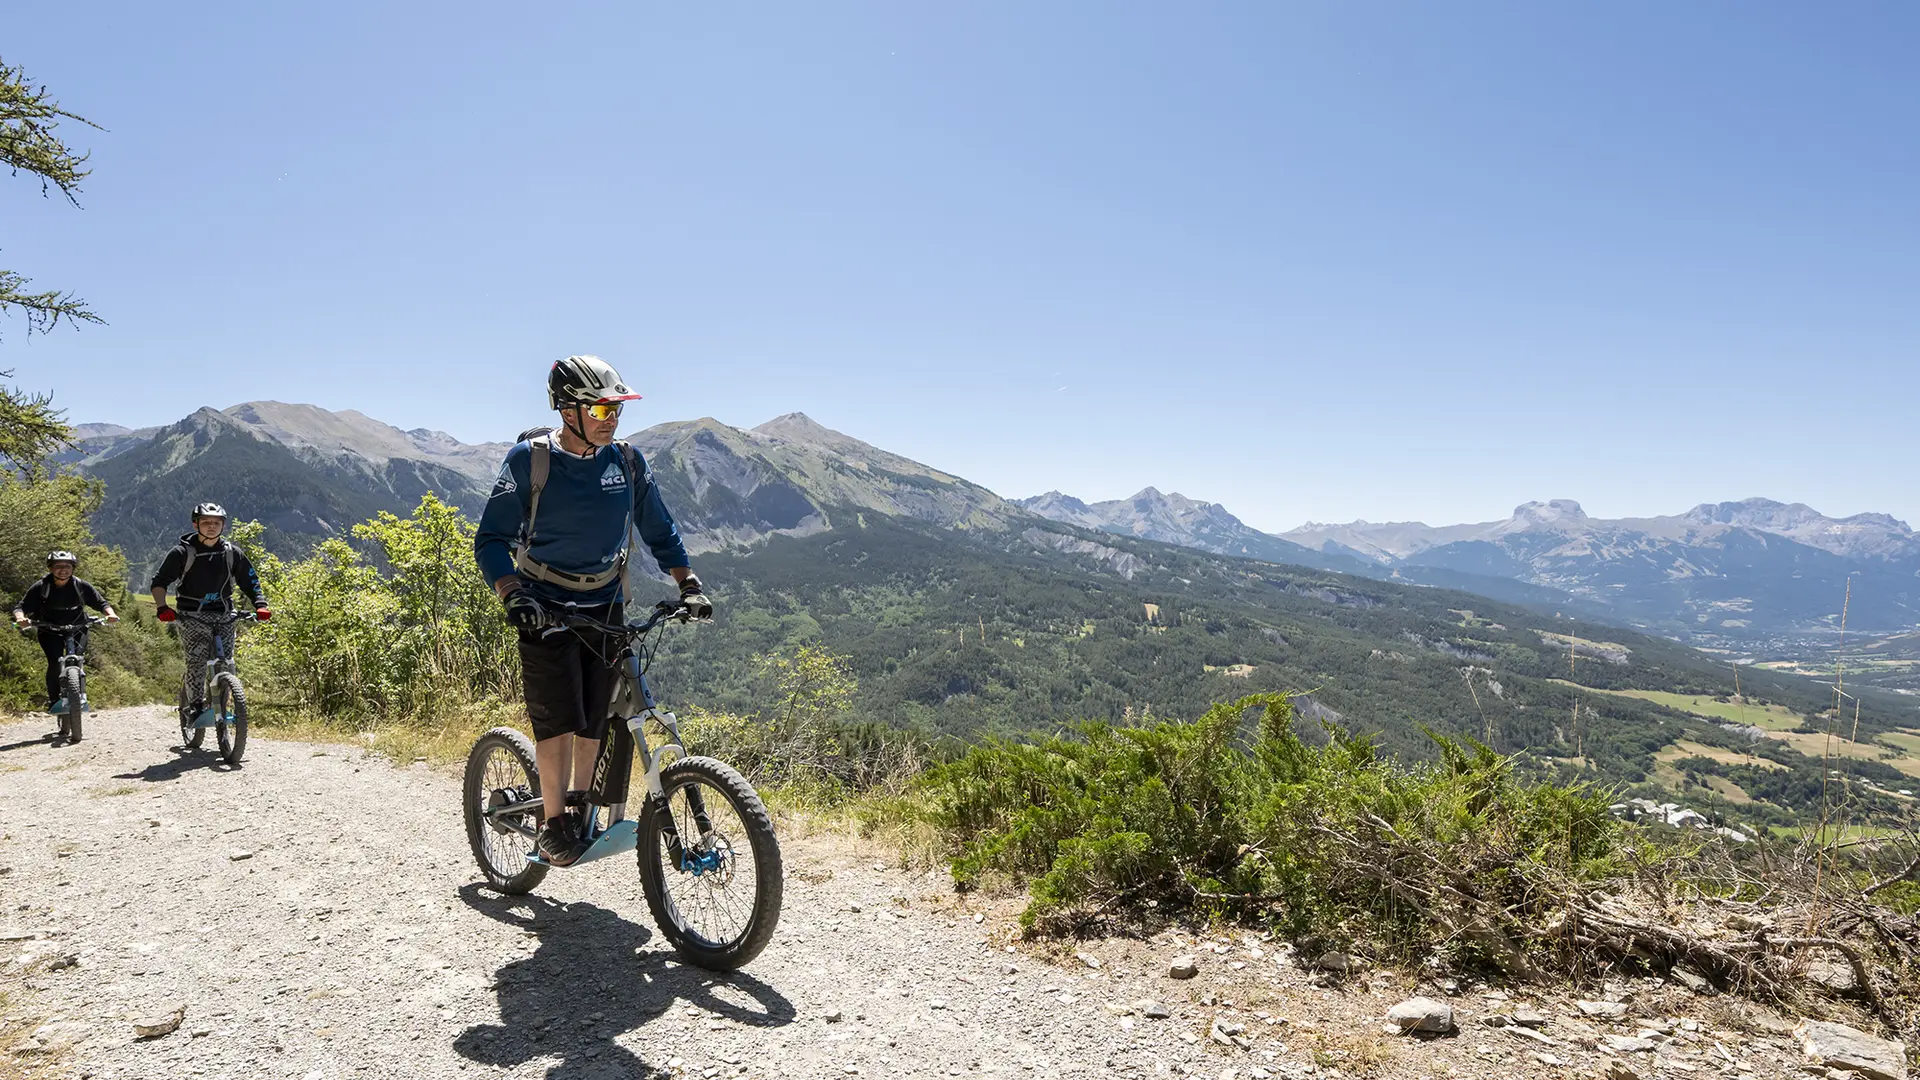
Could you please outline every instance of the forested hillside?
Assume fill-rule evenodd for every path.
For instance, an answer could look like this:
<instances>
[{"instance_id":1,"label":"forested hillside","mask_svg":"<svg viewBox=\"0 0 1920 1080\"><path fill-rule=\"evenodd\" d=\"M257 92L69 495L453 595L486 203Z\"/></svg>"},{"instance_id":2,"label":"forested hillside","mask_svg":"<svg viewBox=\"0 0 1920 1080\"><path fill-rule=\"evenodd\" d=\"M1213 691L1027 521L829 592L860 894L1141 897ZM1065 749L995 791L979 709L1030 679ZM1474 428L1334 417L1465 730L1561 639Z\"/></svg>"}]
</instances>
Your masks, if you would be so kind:
<instances>
[{"instance_id":1,"label":"forested hillside","mask_svg":"<svg viewBox=\"0 0 1920 1080\"><path fill-rule=\"evenodd\" d=\"M1155 543L1104 536L962 533L867 514L858 528L803 538L777 537L750 551L705 554L698 564L723 599L721 621L677 639L657 669L669 694L718 707L748 708L751 659L797 642L814 642L849 658L860 685L853 709L859 718L958 736L1057 729L1078 719L1193 718L1219 700L1252 690L1310 690L1301 715L1371 736L1393 754L1424 758L1435 751L1423 729L1477 737L1542 769L1635 785L1649 781L1679 742L1757 761L1746 769L1791 811L1818 803L1819 764L1784 744L1616 691L1681 692L1713 698L1734 694L1734 668L1676 643L1503 605L1471 595L1207 555ZM1832 692L1808 679L1744 669L1741 700L1817 728ZM1911 703L1878 695L1860 707L1860 738L1917 724ZM1850 765L1890 789L1914 782L1891 766L1864 759ZM1085 543L1086 554L1062 553L1049 540Z\"/></svg>"}]
</instances>

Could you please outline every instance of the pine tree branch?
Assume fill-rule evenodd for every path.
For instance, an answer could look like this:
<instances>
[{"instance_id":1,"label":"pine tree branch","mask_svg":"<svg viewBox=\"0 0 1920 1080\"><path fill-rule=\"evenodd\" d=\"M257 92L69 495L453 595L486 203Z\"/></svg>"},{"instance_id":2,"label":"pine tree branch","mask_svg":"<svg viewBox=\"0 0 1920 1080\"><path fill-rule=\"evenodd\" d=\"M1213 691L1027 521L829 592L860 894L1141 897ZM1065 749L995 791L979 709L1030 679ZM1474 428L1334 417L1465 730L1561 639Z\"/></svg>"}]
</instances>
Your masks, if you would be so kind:
<instances>
[{"instance_id":1,"label":"pine tree branch","mask_svg":"<svg viewBox=\"0 0 1920 1080\"><path fill-rule=\"evenodd\" d=\"M33 470L53 452L71 446L73 431L64 421L63 414L52 406L50 395L23 392L13 386L0 387L0 461L23 473ZM11 370L0 372L0 378L12 378Z\"/></svg>"},{"instance_id":2,"label":"pine tree branch","mask_svg":"<svg viewBox=\"0 0 1920 1080\"><path fill-rule=\"evenodd\" d=\"M80 184L91 172L86 168L87 154L72 151L57 132L64 119L99 129L98 125L61 107L44 86L35 86L21 69L0 61L0 164L16 175L24 172L40 178L43 197L56 188L76 208ZM28 279L17 272L0 270L0 312L24 311L29 335L34 331L48 332L64 318L73 323L102 321L83 301L68 291L27 291Z\"/></svg>"},{"instance_id":3,"label":"pine tree branch","mask_svg":"<svg viewBox=\"0 0 1920 1080\"><path fill-rule=\"evenodd\" d=\"M36 293L24 291L29 279L13 271L0 270L0 310L10 314L16 309L25 313L29 334L35 331L48 332L62 320L100 324L105 322L87 306L85 302L72 294L50 290Z\"/></svg>"},{"instance_id":4,"label":"pine tree branch","mask_svg":"<svg viewBox=\"0 0 1920 1080\"><path fill-rule=\"evenodd\" d=\"M91 173L85 166L89 154L75 154L57 134L61 120L70 120L99 130L99 125L61 107L44 86L34 87L21 68L10 66L0 59L0 163L16 175L23 171L41 178L43 196L56 187L75 207L80 183Z\"/></svg>"}]
</instances>

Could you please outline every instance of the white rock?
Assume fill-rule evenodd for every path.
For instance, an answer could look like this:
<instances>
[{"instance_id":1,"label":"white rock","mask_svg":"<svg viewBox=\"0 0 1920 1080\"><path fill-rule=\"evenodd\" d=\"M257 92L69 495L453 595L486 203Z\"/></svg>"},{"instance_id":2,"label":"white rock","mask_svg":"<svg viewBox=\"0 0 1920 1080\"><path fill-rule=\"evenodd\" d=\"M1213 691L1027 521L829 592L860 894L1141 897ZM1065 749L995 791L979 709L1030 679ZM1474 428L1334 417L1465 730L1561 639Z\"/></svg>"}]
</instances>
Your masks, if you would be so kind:
<instances>
[{"instance_id":1,"label":"white rock","mask_svg":"<svg viewBox=\"0 0 1920 1080\"><path fill-rule=\"evenodd\" d=\"M90 1033L86 1025L74 1020L55 1020L42 1025L31 1033L31 1040L50 1050L58 1050L75 1046L86 1038Z\"/></svg>"},{"instance_id":2,"label":"white rock","mask_svg":"<svg viewBox=\"0 0 1920 1080\"><path fill-rule=\"evenodd\" d=\"M1168 973L1170 978L1183 980L1195 978L1198 973L1197 959L1191 955L1183 955L1175 958L1170 963Z\"/></svg>"},{"instance_id":3,"label":"white rock","mask_svg":"<svg viewBox=\"0 0 1920 1080\"><path fill-rule=\"evenodd\" d=\"M1613 1019L1624 1018L1628 1013L1628 1006L1623 1003L1580 1000L1575 1003L1579 1012L1590 1017Z\"/></svg>"},{"instance_id":4,"label":"white rock","mask_svg":"<svg viewBox=\"0 0 1920 1080\"><path fill-rule=\"evenodd\" d=\"M1827 1022L1807 1021L1796 1032L1807 1056L1824 1064L1859 1074L1868 1080L1908 1080L1903 1043L1877 1037L1843 1025Z\"/></svg>"},{"instance_id":5,"label":"white rock","mask_svg":"<svg viewBox=\"0 0 1920 1080\"><path fill-rule=\"evenodd\" d=\"M1807 966L1806 979L1827 989L1842 993L1852 991L1855 987L1854 973L1850 964L1841 961L1822 958L1813 960Z\"/></svg>"},{"instance_id":6,"label":"white rock","mask_svg":"<svg viewBox=\"0 0 1920 1080\"><path fill-rule=\"evenodd\" d=\"M1445 1003L1424 997L1414 997L1395 1005L1388 1011L1387 1018L1402 1033L1446 1033L1452 1031L1455 1025L1452 1008Z\"/></svg>"},{"instance_id":7,"label":"white rock","mask_svg":"<svg viewBox=\"0 0 1920 1080\"><path fill-rule=\"evenodd\" d=\"M167 1035L178 1029L184 1019L187 1006L181 1003L168 1012L160 1013L136 1019L133 1025L137 1036L141 1038L152 1038Z\"/></svg>"}]
</instances>

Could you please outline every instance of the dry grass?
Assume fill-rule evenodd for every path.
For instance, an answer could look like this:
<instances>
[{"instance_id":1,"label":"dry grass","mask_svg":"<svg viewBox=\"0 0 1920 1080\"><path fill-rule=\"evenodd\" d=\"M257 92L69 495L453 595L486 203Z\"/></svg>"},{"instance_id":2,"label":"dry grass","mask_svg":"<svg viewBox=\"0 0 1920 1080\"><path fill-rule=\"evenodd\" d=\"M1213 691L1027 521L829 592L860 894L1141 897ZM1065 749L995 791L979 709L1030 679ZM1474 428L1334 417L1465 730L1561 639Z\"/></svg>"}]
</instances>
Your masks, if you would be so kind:
<instances>
[{"instance_id":1,"label":"dry grass","mask_svg":"<svg viewBox=\"0 0 1920 1080\"><path fill-rule=\"evenodd\" d=\"M1589 687L1579 687L1586 692L1639 699L1711 720L1755 726L1771 732L1788 731L1798 727L1802 721L1801 715L1781 706L1738 701L1720 702L1711 696L1682 694L1663 691L1631 690L1602 690ZM1556 678L1550 681L1571 687L1577 684Z\"/></svg>"},{"instance_id":2,"label":"dry grass","mask_svg":"<svg viewBox=\"0 0 1920 1080\"><path fill-rule=\"evenodd\" d=\"M1874 744L1853 742L1836 735L1830 737L1825 733L1783 732L1769 736L1784 742L1803 755L1818 760L1830 754L1837 757L1877 761L1916 777L1920 777L1920 759L1904 754L1889 756L1886 748Z\"/></svg>"},{"instance_id":3,"label":"dry grass","mask_svg":"<svg viewBox=\"0 0 1920 1080\"><path fill-rule=\"evenodd\" d=\"M426 721L394 721L365 725L278 710L266 711L256 720L255 729L262 736L282 740L354 745L382 755L402 764L420 760L436 765L463 764L475 741L490 728L505 725L531 734L522 706L485 703L465 706L452 714Z\"/></svg>"},{"instance_id":4,"label":"dry grass","mask_svg":"<svg viewBox=\"0 0 1920 1080\"><path fill-rule=\"evenodd\" d=\"M1714 747L1682 739L1660 750L1655 756L1656 761L1665 764L1670 764L1684 758L1697 757L1731 765L1752 765L1760 768L1785 771L1787 767L1768 759L1720 747Z\"/></svg>"},{"instance_id":5,"label":"dry grass","mask_svg":"<svg viewBox=\"0 0 1920 1080\"><path fill-rule=\"evenodd\" d=\"M143 791L140 787L122 784L110 787L93 789L88 792L95 797L114 797L130 795Z\"/></svg>"},{"instance_id":6,"label":"dry grass","mask_svg":"<svg viewBox=\"0 0 1920 1080\"><path fill-rule=\"evenodd\" d=\"M936 825L899 793L880 790L856 794L804 784L755 785L783 833L799 837L827 835L856 839L895 854L904 866L923 868L944 864L949 852ZM474 742L489 729L503 725L531 735L522 706L495 704L471 707L430 724L395 722L365 727L339 721L282 713L270 713L255 728L265 737L281 740L348 745L363 748L403 765L419 761L441 768L463 767Z\"/></svg>"},{"instance_id":7,"label":"dry grass","mask_svg":"<svg viewBox=\"0 0 1920 1080\"><path fill-rule=\"evenodd\" d=\"M1908 755L1920 758L1920 732L1908 731L1901 731L1881 734L1878 739L1886 744L1902 751Z\"/></svg>"},{"instance_id":8,"label":"dry grass","mask_svg":"<svg viewBox=\"0 0 1920 1080\"><path fill-rule=\"evenodd\" d=\"M1392 1037L1370 1032L1317 1030L1307 1033L1304 1041L1310 1045L1313 1061L1322 1069L1339 1070L1341 1074L1362 1077L1377 1075L1399 1057L1400 1049Z\"/></svg>"},{"instance_id":9,"label":"dry grass","mask_svg":"<svg viewBox=\"0 0 1920 1080\"><path fill-rule=\"evenodd\" d=\"M47 1080L65 1074L60 1064L65 1052L48 1052L16 1055L10 1052L12 1048L28 1038L42 1021L31 1014L29 1004L23 1000L19 988L0 985L0 1080ZM9 1022L6 1018L16 1016L24 1017L16 1022Z\"/></svg>"}]
</instances>

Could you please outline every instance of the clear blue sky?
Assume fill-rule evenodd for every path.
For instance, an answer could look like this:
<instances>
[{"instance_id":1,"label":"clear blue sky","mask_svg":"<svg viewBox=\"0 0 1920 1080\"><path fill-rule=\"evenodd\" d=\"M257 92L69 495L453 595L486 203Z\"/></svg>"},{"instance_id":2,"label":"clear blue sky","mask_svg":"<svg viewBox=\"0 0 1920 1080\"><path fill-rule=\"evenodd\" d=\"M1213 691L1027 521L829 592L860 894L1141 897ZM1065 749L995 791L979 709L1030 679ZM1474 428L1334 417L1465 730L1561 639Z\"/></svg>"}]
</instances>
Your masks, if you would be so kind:
<instances>
[{"instance_id":1,"label":"clear blue sky","mask_svg":"<svg viewBox=\"0 0 1920 1080\"><path fill-rule=\"evenodd\" d=\"M80 211L0 175L0 264L88 298L110 324L28 339L18 318L0 323L0 363L83 419L147 425L254 398L312 402L482 441L541 420L545 366L574 350L608 357L648 396L629 427L706 415L746 426L791 410L1018 497L1056 487L1092 500L1152 485L1219 502L1268 530L1315 520L1489 520L1530 498L1576 497L1595 515L1653 514L1759 493L1839 514L1882 509L1920 524L1920 64L1920 7L1902 3L1022 3L938 4L71 3L9 12L0 51L108 131L65 130L94 156Z\"/></svg>"}]
</instances>

